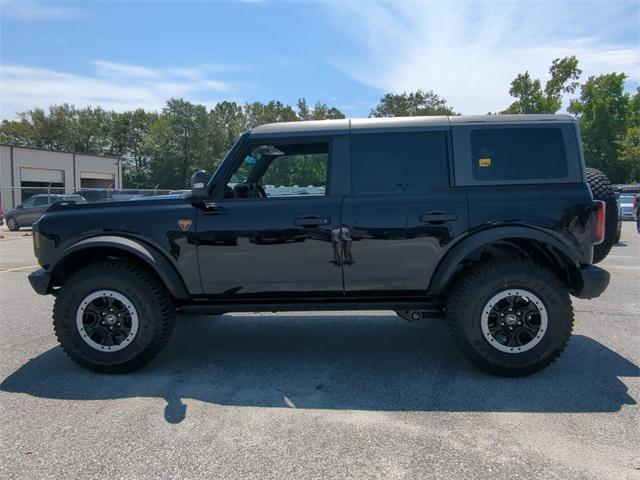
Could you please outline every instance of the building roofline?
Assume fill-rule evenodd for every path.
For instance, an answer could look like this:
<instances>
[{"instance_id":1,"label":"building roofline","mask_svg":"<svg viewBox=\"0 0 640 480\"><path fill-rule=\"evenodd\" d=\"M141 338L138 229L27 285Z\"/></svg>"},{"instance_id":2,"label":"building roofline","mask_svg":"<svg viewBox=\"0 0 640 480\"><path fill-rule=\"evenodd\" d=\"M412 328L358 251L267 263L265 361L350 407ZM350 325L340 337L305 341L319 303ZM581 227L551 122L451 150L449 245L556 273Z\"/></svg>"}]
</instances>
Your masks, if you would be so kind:
<instances>
[{"instance_id":1,"label":"building roofline","mask_svg":"<svg viewBox=\"0 0 640 480\"><path fill-rule=\"evenodd\" d=\"M50 149L39 147L25 146L0 142L0 146L6 147L26 149L54 153L60 153L78 155L88 156L100 158L110 159L118 161L122 161L122 157L115 157L90 153L76 151L62 150Z\"/></svg>"}]
</instances>

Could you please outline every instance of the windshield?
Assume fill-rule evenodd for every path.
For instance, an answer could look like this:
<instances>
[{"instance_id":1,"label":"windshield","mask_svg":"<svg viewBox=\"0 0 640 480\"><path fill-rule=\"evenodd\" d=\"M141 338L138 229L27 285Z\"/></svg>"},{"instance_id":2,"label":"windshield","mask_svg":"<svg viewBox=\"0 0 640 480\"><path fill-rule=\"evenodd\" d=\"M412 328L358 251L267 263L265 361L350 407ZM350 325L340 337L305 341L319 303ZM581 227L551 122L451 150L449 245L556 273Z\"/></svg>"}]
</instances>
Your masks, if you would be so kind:
<instances>
[{"instance_id":1,"label":"windshield","mask_svg":"<svg viewBox=\"0 0 640 480\"><path fill-rule=\"evenodd\" d=\"M620 198L620 203L633 203L634 197L630 195L621 195Z\"/></svg>"}]
</instances>

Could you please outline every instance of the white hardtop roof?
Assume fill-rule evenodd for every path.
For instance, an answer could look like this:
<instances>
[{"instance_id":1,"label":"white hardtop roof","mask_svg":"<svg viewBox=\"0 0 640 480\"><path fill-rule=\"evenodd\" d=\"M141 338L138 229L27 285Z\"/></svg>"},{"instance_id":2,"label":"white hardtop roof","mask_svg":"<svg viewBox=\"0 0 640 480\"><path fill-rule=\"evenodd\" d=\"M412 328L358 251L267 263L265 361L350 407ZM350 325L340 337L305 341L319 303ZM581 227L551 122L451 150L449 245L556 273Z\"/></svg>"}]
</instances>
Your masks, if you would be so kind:
<instances>
[{"instance_id":1,"label":"white hardtop roof","mask_svg":"<svg viewBox=\"0 0 640 480\"><path fill-rule=\"evenodd\" d=\"M367 129L381 129L411 127L426 127L447 126L459 124L490 123L507 123L560 122L575 122L575 118L566 114L520 114L516 115L477 115L443 116L391 117L303 121L262 124L252 129L251 133L256 135L269 134L298 133L320 131L331 131Z\"/></svg>"},{"instance_id":2,"label":"white hardtop roof","mask_svg":"<svg viewBox=\"0 0 640 480\"><path fill-rule=\"evenodd\" d=\"M321 131L351 130L384 128L421 127L433 127L477 123L512 123L559 122L576 122L575 118L570 115L560 114L527 114L525 115L467 115L419 117L393 117L371 118L347 118L339 120L312 120L296 122L269 123L253 128L250 132L255 135L281 133L297 133Z\"/></svg>"}]
</instances>

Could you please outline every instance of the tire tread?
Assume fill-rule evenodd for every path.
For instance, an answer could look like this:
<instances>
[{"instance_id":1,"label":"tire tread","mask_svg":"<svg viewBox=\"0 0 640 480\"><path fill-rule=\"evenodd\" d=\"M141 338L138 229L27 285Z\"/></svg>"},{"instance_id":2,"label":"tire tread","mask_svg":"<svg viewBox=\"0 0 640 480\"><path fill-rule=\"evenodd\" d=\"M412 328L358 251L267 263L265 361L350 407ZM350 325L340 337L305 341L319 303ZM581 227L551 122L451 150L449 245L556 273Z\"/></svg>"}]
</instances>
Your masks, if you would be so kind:
<instances>
[{"instance_id":1,"label":"tire tread","mask_svg":"<svg viewBox=\"0 0 640 480\"><path fill-rule=\"evenodd\" d=\"M542 370L552 364L563 352L571 336L573 326L574 312L567 289L563 282L547 269L529 260L514 258L505 258L488 260L469 269L454 285L449 296L446 309L449 332L466 358L478 367L489 373L501 376L525 376ZM542 276L547 283L557 292L562 292L563 302L569 313L569 328L564 330L560 348L554 351L540 362L524 367L518 367L503 365L498 365L489 361L477 352L466 339L464 333L465 327L464 323L467 314L466 309L470 298L476 297L477 287L506 272L518 271L529 270L532 274Z\"/></svg>"},{"instance_id":2,"label":"tire tread","mask_svg":"<svg viewBox=\"0 0 640 480\"><path fill-rule=\"evenodd\" d=\"M103 373L125 373L133 371L147 363L159 352L165 347L172 335L174 324L174 306L170 295L163 284L150 272L136 264L117 260L105 260L90 264L77 270L67 279L54 303L53 314L53 325L55 334L65 354L78 365L93 371ZM76 316L65 296L65 287L69 288L91 269L96 269L100 272L110 270L149 288L153 301L159 309L161 315L155 320L160 322L160 327L156 332L151 341L142 353L125 363L116 365L101 365L84 359L68 347L63 319L68 315Z\"/></svg>"}]
</instances>

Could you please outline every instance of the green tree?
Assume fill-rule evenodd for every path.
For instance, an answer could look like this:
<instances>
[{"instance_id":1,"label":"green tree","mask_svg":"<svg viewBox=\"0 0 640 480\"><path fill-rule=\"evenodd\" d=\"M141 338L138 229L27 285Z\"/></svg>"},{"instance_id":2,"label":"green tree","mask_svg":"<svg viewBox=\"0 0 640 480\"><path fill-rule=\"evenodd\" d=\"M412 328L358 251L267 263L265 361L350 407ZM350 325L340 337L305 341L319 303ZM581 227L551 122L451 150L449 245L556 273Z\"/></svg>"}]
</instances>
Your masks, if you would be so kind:
<instances>
[{"instance_id":1,"label":"green tree","mask_svg":"<svg viewBox=\"0 0 640 480\"><path fill-rule=\"evenodd\" d=\"M237 140L242 133L247 129L247 120L243 110L242 106L234 102L224 101L216 104L209 112L211 144L212 158L210 168L212 168L221 162L229 150Z\"/></svg>"},{"instance_id":2,"label":"green tree","mask_svg":"<svg viewBox=\"0 0 640 480\"><path fill-rule=\"evenodd\" d=\"M540 79L532 79L528 71L519 75L512 81L509 93L517 100L501 113L514 114L537 113L556 113L562 106L562 98L564 93L573 93L579 85L577 81L582 72L578 67L578 61L574 55L560 59L554 59L549 70L550 78L546 83L543 91Z\"/></svg>"},{"instance_id":3,"label":"green tree","mask_svg":"<svg viewBox=\"0 0 640 480\"><path fill-rule=\"evenodd\" d=\"M635 95L634 94L630 100L629 105L629 126L640 126L640 87L637 87Z\"/></svg>"},{"instance_id":4,"label":"green tree","mask_svg":"<svg viewBox=\"0 0 640 480\"><path fill-rule=\"evenodd\" d=\"M107 154L111 149L110 127L115 114L104 110L99 107L87 107L80 109L66 104L49 106L48 112L38 108L20 113L17 121L4 121L0 127L0 137L3 142L19 145L50 149L84 152L95 154Z\"/></svg>"},{"instance_id":5,"label":"green tree","mask_svg":"<svg viewBox=\"0 0 640 480\"><path fill-rule=\"evenodd\" d=\"M152 125L158 118L157 113L149 113L141 109L114 114L110 130L111 146L110 155L124 158L123 169L124 182L127 187L136 188L144 188L149 186L148 181L150 174L150 158L144 154L143 148L146 137L149 133Z\"/></svg>"},{"instance_id":6,"label":"green tree","mask_svg":"<svg viewBox=\"0 0 640 480\"><path fill-rule=\"evenodd\" d=\"M618 142L619 150L619 162L618 169L623 173L621 177L625 183L636 183L640 182L640 126L632 126L627 131L624 137Z\"/></svg>"},{"instance_id":7,"label":"green tree","mask_svg":"<svg viewBox=\"0 0 640 480\"><path fill-rule=\"evenodd\" d=\"M338 109L334 107L328 107L325 103L317 102L312 109L308 106L305 98L300 98L297 103L297 115L299 120L313 120L336 119L341 119L345 118L344 114Z\"/></svg>"},{"instance_id":8,"label":"green tree","mask_svg":"<svg viewBox=\"0 0 640 480\"><path fill-rule=\"evenodd\" d=\"M209 127L209 117L205 107L180 99L171 99L163 109L159 118L154 122L145 138L142 153L149 158L150 166L150 176L153 184L163 188L188 188L191 173L199 168L208 168L211 158L211 147Z\"/></svg>"},{"instance_id":9,"label":"green tree","mask_svg":"<svg viewBox=\"0 0 640 480\"><path fill-rule=\"evenodd\" d=\"M72 121L72 116L71 112L73 108L65 104L61 106L51 106L48 113L41 108L26 111L18 114L19 120L15 121L3 121L1 129L2 142L25 146L49 149L71 150L72 144L70 133L70 125Z\"/></svg>"},{"instance_id":10,"label":"green tree","mask_svg":"<svg viewBox=\"0 0 640 480\"><path fill-rule=\"evenodd\" d=\"M396 94L389 93L384 95L380 100L378 104L370 113L369 117L423 116L442 115L457 115L452 108L448 106L446 100L440 97L432 91L425 91L420 89L415 92Z\"/></svg>"},{"instance_id":11,"label":"green tree","mask_svg":"<svg viewBox=\"0 0 640 480\"><path fill-rule=\"evenodd\" d=\"M279 101L273 100L266 104L260 102L246 103L244 107L244 111L246 118L246 127L250 128L267 123L294 121L300 120L291 106L285 105Z\"/></svg>"},{"instance_id":12,"label":"green tree","mask_svg":"<svg viewBox=\"0 0 640 480\"><path fill-rule=\"evenodd\" d=\"M581 87L580 98L571 102L569 109L571 113L575 114L580 124L587 165L600 169L605 172L614 183L621 183L626 181L629 173L628 168L620 162L621 143L626 135L630 117L630 95L624 91L625 74L613 73L590 78Z\"/></svg>"}]
</instances>

